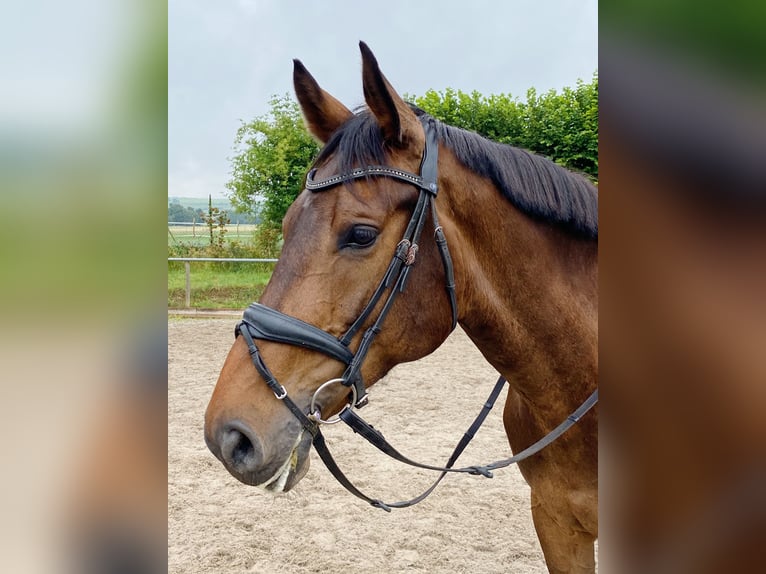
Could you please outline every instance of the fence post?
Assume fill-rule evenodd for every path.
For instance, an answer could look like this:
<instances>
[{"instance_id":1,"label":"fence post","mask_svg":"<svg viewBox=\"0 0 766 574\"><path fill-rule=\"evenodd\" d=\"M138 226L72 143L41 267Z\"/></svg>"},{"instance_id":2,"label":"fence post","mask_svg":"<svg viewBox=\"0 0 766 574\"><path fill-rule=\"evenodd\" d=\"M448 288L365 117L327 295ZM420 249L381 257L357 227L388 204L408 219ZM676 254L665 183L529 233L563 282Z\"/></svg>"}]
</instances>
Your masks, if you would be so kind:
<instances>
[{"instance_id":1,"label":"fence post","mask_svg":"<svg viewBox=\"0 0 766 574\"><path fill-rule=\"evenodd\" d=\"M190 291L191 287L190 278L190 262L185 260L185 306L187 309L190 308Z\"/></svg>"}]
</instances>

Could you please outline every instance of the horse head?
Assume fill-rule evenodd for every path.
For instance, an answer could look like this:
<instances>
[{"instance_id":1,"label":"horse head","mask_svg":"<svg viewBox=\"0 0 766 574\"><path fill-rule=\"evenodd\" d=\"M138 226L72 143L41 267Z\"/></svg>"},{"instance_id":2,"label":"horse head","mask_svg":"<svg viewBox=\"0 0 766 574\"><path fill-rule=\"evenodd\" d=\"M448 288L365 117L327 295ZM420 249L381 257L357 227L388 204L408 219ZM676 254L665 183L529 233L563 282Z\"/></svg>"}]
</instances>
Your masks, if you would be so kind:
<instances>
[{"instance_id":1,"label":"horse head","mask_svg":"<svg viewBox=\"0 0 766 574\"><path fill-rule=\"evenodd\" d=\"M419 118L390 85L369 48L361 42L364 94L367 108L355 114L319 86L299 60L294 61L294 88L309 130L324 146L307 178L307 186L292 204L283 221L284 250L255 312L264 321L291 325L299 331L317 328L335 340L324 345L347 347L349 356L362 356L352 375L341 351L328 354L295 342L259 338L262 329L245 326L247 337L237 337L223 366L205 416L205 439L210 449L236 478L247 484L260 485L274 491L290 490L308 471L311 436L301 421L301 414L326 419L338 413L348 403L351 389L354 397L381 378L393 365L423 357L438 347L454 327L455 305L445 288L445 264L433 235L435 211L426 209L433 199L398 173L411 177L420 172L428 137ZM365 168L371 163L386 166L383 178ZM344 177L336 186L332 179L339 174L353 174L355 169L365 171L360 177ZM285 395L300 412L297 416L285 406ZM367 347L362 339L373 330L374 342ZM390 294L405 289L407 293L388 303ZM412 246L425 227L422 244ZM415 225L417 236L403 240ZM335 379L345 384L322 385Z\"/></svg>"}]
</instances>

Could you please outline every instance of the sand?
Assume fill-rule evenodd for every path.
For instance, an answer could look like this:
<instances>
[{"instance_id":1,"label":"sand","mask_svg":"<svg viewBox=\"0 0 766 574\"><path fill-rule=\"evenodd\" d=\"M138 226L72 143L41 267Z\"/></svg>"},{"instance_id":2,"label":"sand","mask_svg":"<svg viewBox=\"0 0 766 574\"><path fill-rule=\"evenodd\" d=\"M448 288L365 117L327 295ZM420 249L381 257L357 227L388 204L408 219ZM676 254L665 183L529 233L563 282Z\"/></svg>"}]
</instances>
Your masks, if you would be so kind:
<instances>
[{"instance_id":1,"label":"sand","mask_svg":"<svg viewBox=\"0 0 766 574\"><path fill-rule=\"evenodd\" d=\"M515 467L496 471L494 479L465 475L448 476L425 503L387 513L358 500L335 481L312 450L310 471L292 491L276 495L242 484L232 477L207 449L203 437L203 415L219 371L233 340L234 318L196 319L168 319L169 364L168 553L169 573L315 573L344 571L362 574L392 572L450 573L477 572L547 573L529 510L529 488ZM416 362L398 366L371 389L370 404L359 413L407 457L434 464L442 464L482 406L497 376L463 332L458 329L435 353ZM341 424L322 429L343 472L363 490L386 501L404 500L417 494L430 483L434 474L412 469L385 457ZM485 463L511 455L501 422L504 393L479 434L460 459L463 465Z\"/></svg>"}]
</instances>

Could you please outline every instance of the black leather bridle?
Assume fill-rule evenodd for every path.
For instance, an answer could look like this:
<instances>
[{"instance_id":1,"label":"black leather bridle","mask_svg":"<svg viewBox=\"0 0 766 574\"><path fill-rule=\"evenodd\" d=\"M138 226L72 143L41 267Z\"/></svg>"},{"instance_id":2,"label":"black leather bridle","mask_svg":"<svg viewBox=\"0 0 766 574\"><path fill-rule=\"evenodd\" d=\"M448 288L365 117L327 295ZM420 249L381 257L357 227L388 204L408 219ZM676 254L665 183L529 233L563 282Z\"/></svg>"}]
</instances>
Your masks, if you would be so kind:
<instances>
[{"instance_id":1,"label":"black leather bridle","mask_svg":"<svg viewBox=\"0 0 766 574\"><path fill-rule=\"evenodd\" d=\"M386 166L369 166L321 180L314 180L315 170L309 172L304 186L311 192L321 192L356 179L376 177L385 177L403 181L416 187L419 191L418 199L403 236L386 271L365 307L343 335L336 337L310 324L258 303L249 306L236 330L237 335L247 331L246 339L262 339L295 345L323 353L347 365L346 370L340 379L333 380L351 388L354 407L360 407L367 403L366 389L360 373L363 361L398 295L404 291L411 268L416 259L420 237L430 210L434 226L435 240L441 256L446 279L446 289L452 312L451 331L457 324L457 309L453 265L442 228L439 224L434 202L438 191L437 176L438 146L434 132L426 128L425 146L419 175ZM250 349L257 369L280 400L285 400L288 395L263 362L254 344ZM352 352L349 347L351 341L367 321L387 291L388 296L373 324L366 329L356 352Z\"/></svg>"},{"instance_id":2,"label":"black leather bridle","mask_svg":"<svg viewBox=\"0 0 766 574\"><path fill-rule=\"evenodd\" d=\"M363 407L369 399L360 373L362 364L398 295L404 291L411 268L416 259L420 238L430 211L434 229L434 237L444 267L446 291L451 307L451 331L456 327L458 317L453 266L446 239L438 220L435 204L438 188L437 177L438 145L435 132L424 122L425 144L419 175L395 168L377 165L359 168L321 180L314 180L316 170L312 169L307 176L305 187L312 192L321 192L356 179L379 177L392 178L415 186L419 191L417 202L403 236L387 269L370 299L357 318L343 335L338 337L303 321L258 303L251 304L244 313L242 321L235 327L235 336L242 336L247 345L254 366L274 394L293 414L313 439L313 444L328 469L347 490L376 507L389 511L393 508L410 506L422 500L431 493L448 472L469 473L491 477L494 469L507 466L534 454L549 444L569 428L598 401L597 390L564 422L538 442L513 457L487 465L453 468L454 463L473 437L494 404L505 382L501 375L479 415L458 444L446 465L441 467L414 462L397 451L375 429L356 414L353 409ZM340 470L329 452L319 427L323 423L335 423L341 420L386 454L409 465L441 472L436 481L421 495L408 501L387 503L369 497L357 489ZM295 403L265 364L255 343L255 338L298 346L322 353L347 365L342 377L325 382L314 392L308 414ZM320 392L331 384L342 384L350 389L350 401L334 420L323 420L316 404ZM349 348L351 341L367 321L387 291L388 296L372 325L366 329L355 352Z\"/></svg>"}]
</instances>

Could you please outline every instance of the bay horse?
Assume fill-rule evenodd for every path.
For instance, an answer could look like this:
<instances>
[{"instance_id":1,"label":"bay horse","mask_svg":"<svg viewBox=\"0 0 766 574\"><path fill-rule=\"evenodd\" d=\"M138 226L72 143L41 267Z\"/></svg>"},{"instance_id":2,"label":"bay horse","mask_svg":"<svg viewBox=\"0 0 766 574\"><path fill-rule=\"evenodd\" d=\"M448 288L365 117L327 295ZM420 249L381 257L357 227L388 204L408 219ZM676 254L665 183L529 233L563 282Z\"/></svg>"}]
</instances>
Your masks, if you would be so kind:
<instances>
[{"instance_id":1,"label":"bay horse","mask_svg":"<svg viewBox=\"0 0 766 574\"><path fill-rule=\"evenodd\" d=\"M512 451L520 452L552 430L597 388L597 269L598 201L596 188L587 179L538 156L444 124L405 102L389 84L370 49L361 42L365 108L354 113L321 88L298 59L294 61L294 88L309 131L324 145L306 179L306 188L291 205L283 221L284 249L261 299L248 310L224 364L205 415L205 441L236 479L277 492L290 490L307 472L312 439L307 426L346 411L351 389L353 407L362 405L368 388L397 364L415 360L434 352L458 323L490 364L510 382L503 418ZM519 464L531 491L532 517L550 572L595 572L594 542L597 537L597 409L592 409L579 423L543 450ZM418 238L427 221L431 231ZM401 291L401 296L385 298L383 294Z\"/></svg>"}]
</instances>

